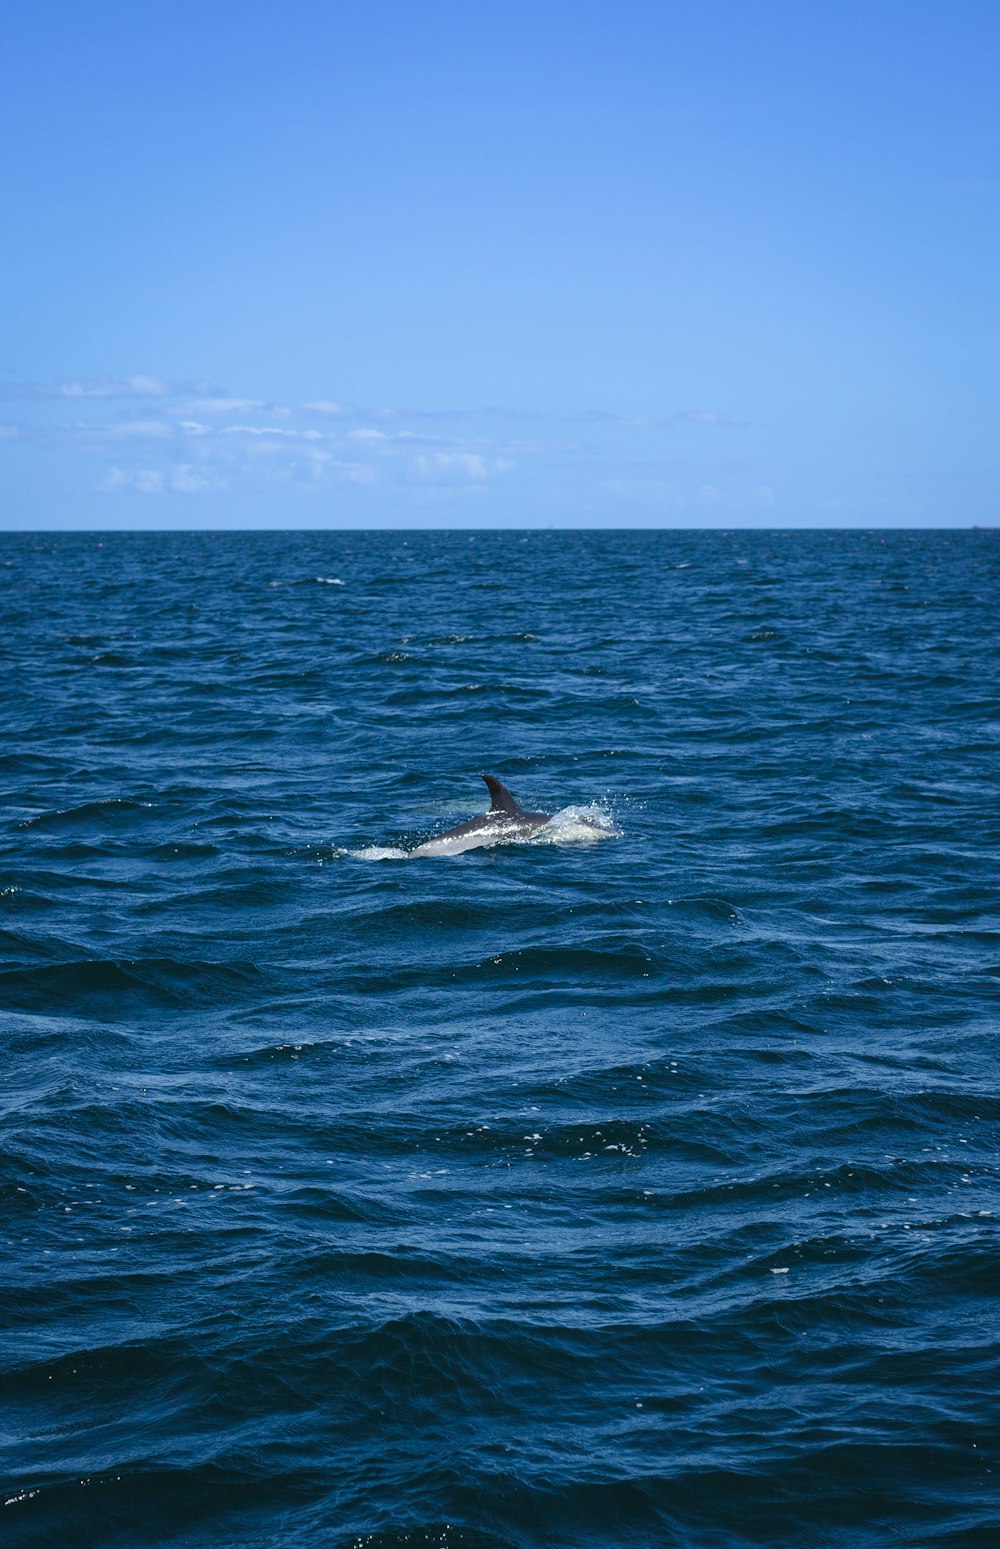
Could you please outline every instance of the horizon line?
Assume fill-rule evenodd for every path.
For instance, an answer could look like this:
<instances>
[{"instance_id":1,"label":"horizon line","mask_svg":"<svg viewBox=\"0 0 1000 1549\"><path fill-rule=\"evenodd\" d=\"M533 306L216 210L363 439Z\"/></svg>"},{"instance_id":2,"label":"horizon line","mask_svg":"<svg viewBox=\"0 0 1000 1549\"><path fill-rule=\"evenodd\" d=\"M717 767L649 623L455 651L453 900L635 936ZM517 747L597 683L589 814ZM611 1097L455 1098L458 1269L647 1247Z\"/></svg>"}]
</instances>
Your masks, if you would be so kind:
<instances>
[{"instance_id":1,"label":"horizon line","mask_svg":"<svg viewBox=\"0 0 1000 1549\"><path fill-rule=\"evenodd\" d=\"M0 527L0 537L48 534L85 535L128 535L207 534L215 536L260 533L276 534L355 533L397 533L608 532L713 532L717 533L896 532L957 532L1000 533L1000 524L925 524L915 525L889 524L729 525L719 524L623 525L606 523L572 526L557 523L533 524L516 524L371 526L349 524L333 526L246 526L212 525L155 527L137 526L88 527L59 526Z\"/></svg>"}]
</instances>

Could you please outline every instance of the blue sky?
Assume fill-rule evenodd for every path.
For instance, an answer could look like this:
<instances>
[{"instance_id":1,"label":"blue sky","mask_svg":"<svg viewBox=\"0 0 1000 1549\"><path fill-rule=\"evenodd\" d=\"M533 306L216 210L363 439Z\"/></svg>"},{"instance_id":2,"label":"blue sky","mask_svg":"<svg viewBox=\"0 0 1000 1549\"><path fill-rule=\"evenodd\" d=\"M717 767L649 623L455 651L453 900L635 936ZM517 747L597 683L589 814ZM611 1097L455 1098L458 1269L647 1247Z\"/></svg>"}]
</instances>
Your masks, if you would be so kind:
<instances>
[{"instance_id":1,"label":"blue sky","mask_svg":"<svg viewBox=\"0 0 1000 1549\"><path fill-rule=\"evenodd\" d=\"M959 526L1000 521L998 428L1000 223L1000 7L977 0L771 0L341 4L304 0L173 0L169 6L43 0L7 11L1 70L4 331L0 345L0 526L32 527L584 525Z\"/></svg>"}]
</instances>

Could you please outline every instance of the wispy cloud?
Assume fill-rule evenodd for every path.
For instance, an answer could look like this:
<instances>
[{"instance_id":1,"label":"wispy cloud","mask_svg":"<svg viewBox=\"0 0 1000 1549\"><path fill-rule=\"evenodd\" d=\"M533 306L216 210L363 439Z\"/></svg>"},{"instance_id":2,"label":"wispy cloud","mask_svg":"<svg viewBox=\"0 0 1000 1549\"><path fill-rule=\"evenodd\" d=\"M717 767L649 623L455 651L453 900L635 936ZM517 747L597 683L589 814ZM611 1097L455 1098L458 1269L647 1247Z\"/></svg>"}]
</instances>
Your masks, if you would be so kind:
<instances>
[{"instance_id":1,"label":"wispy cloud","mask_svg":"<svg viewBox=\"0 0 1000 1549\"><path fill-rule=\"evenodd\" d=\"M583 423L619 425L642 429L669 429L686 424L696 424L719 429L732 430L749 428L749 422L736 419L708 409L681 409L665 415L633 415L597 409L580 412L567 418Z\"/></svg>"},{"instance_id":2,"label":"wispy cloud","mask_svg":"<svg viewBox=\"0 0 1000 1549\"><path fill-rule=\"evenodd\" d=\"M324 417L343 417L353 412L349 406L339 402L324 400L306 402L300 406L303 413L311 415L318 415Z\"/></svg>"},{"instance_id":3,"label":"wispy cloud","mask_svg":"<svg viewBox=\"0 0 1000 1549\"><path fill-rule=\"evenodd\" d=\"M201 415L211 417L238 414L269 414L285 418L295 412L292 408L265 400L217 394L196 398L182 405L179 412L189 415Z\"/></svg>"},{"instance_id":4,"label":"wispy cloud","mask_svg":"<svg viewBox=\"0 0 1000 1549\"><path fill-rule=\"evenodd\" d=\"M467 451L436 451L419 453L412 460L412 471L418 478L436 481L452 482L456 476L477 483L486 481L515 466L513 462L503 457L486 457L480 453Z\"/></svg>"},{"instance_id":5,"label":"wispy cloud","mask_svg":"<svg viewBox=\"0 0 1000 1549\"><path fill-rule=\"evenodd\" d=\"M380 484L388 489L429 485L460 488L481 485L515 468L510 451L482 438L429 437L402 430L389 433L367 427L318 429L313 425L252 423L241 418L229 423L190 419L130 421L99 427L68 427L64 434L110 454L110 466L100 474L98 488L107 493L198 494L247 481L317 486L341 484Z\"/></svg>"},{"instance_id":6,"label":"wispy cloud","mask_svg":"<svg viewBox=\"0 0 1000 1549\"><path fill-rule=\"evenodd\" d=\"M763 512L775 506L775 492L770 485L747 485L736 470L728 468L709 480L699 476L693 467L686 474L681 470L669 475L667 471L643 473L639 471L602 481L602 489L625 508L648 511L717 513L722 517L727 513Z\"/></svg>"},{"instance_id":7,"label":"wispy cloud","mask_svg":"<svg viewBox=\"0 0 1000 1549\"><path fill-rule=\"evenodd\" d=\"M136 372L121 377L73 378L51 382L19 381L0 383L0 401L61 401L157 399L185 401L169 405L169 411L188 418L259 414L281 419L362 420L416 422L427 421L448 422L506 420L525 422L615 424L640 428L664 429L687 423L722 429L745 429L749 423L710 408L683 408L665 413L637 414L603 408L568 409L564 412L539 410L492 403L469 407L409 407L380 404L366 408L340 399L312 399L290 404L263 398L245 396L211 387L203 381L170 381L151 373Z\"/></svg>"},{"instance_id":8,"label":"wispy cloud","mask_svg":"<svg viewBox=\"0 0 1000 1549\"><path fill-rule=\"evenodd\" d=\"M346 482L424 498L472 493L513 474L521 465L554 467L606 456L594 447L550 433L549 428L591 425L669 433L686 424L715 429L740 429L742 423L710 409L680 409L664 415L632 415L605 409L574 410L560 414L498 406L458 409L363 408L337 397L318 397L290 403L229 392L202 382L172 382L148 372L116 378L70 379L49 383L18 382L0 386L0 398L25 401L21 425L9 424L0 431L4 439L73 446L98 464L92 475L97 488L109 494L192 495L249 483L281 483L320 488ZM64 410L78 403L78 417L68 418ZM626 498L627 478L616 492Z\"/></svg>"},{"instance_id":9,"label":"wispy cloud","mask_svg":"<svg viewBox=\"0 0 1000 1549\"><path fill-rule=\"evenodd\" d=\"M116 466L110 468L100 483L99 488L104 491L133 490L141 494L158 495L170 491L183 494L195 494L207 489L223 487L225 481L213 479L203 471L191 465L179 464L169 468L123 468Z\"/></svg>"},{"instance_id":10,"label":"wispy cloud","mask_svg":"<svg viewBox=\"0 0 1000 1549\"><path fill-rule=\"evenodd\" d=\"M24 381L0 384L0 398L8 401L165 398L174 395L181 389L155 376L143 373L135 373L122 378L72 379L46 383Z\"/></svg>"},{"instance_id":11,"label":"wispy cloud","mask_svg":"<svg viewBox=\"0 0 1000 1549\"><path fill-rule=\"evenodd\" d=\"M723 415L713 410L701 409L688 409L679 411L669 417L669 423L678 424L688 422L721 429L744 429L749 428L749 422Z\"/></svg>"}]
</instances>

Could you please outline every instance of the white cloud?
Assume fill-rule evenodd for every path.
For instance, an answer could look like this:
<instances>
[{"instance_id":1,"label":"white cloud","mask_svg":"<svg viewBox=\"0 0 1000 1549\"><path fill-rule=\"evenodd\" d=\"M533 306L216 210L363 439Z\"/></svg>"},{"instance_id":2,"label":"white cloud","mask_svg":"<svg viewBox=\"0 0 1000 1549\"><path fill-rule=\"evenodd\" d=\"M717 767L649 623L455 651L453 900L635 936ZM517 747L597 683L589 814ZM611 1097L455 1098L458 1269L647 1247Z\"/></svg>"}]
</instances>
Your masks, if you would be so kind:
<instances>
[{"instance_id":1,"label":"white cloud","mask_svg":"<svg viewBox=\"0 0 1000 1549\"><path fill-rule=\"evenodd\" d=\"M266 401L253 399L222 396L214 396L196 399L185 404L180 411L185 414L192 415L250 414L256 412L267 412L270 408Z\"/></svg>"},{"instance_id":2,"label":"white cloud","mask_svg":"<svg viewBox=\"0 0 1000 1549\"><path fill-rule=\"evenodd\" d=\"M452 482L456 477L473 482L483 482L514 465L502 457L487 458L478 452L438 451L416 454L411 461L412 470L418 478L441 480Z\"/></svg>"},{"instance_id":3,"label":"white cloud","mask_svg":"<svg viewBox=\"0 0 1000 1549\"><path fill-rule=\"evenodd\" d=\"M101 483L100 488L106 491L114 491L133 489L143 494L161 494L164 488L164 471L158 469L140 468L128 470L117 466L111 468Z\"/></svg>"},{"instance_id":4,"label":"white cloud","mask_svg":"<svg viewBox=\"0 0 1000 1549\"><path fill-rule=\"evenodd\" d=\"M255 437L274 437L298 441L321 441L325 439L323 432L311 429L302 429L268 426L257 426L237 424L219 427L218 434L231 436L235 435Z\"/></svg>"},{"instance_id":5,"label":"white cloud","mask_svg":"<svg viewBox=\"0 0 1000 1549\"><path fill-rule=\"evenodd\" d=\"M721 414L713 410L699 409L688 409L675 412L670 417L670 421L676 423L693 423L723 429L734 429L747 428L746 422L740 421Z\"/></svg>"},{"instance_id":6,"label":"white cloud","mask_svg":"<svg viewBox=\"0 0 1000 1549\"><path fill-rule=\"evenodd\" d=\"M0 397L9 400L30 400L49 399L64 400L166 397L178 391L171 384L155 376L143 373L135 373L119 379L73 379L50 383L17 382L0 386Z\"/></svg>"},{"instance_id":7,"label":"white cloud","mask_svg":"<svg viewBox=\"0 0 1000 1549\"><path fill-rule=\"evenodd\" d=\"M108 427L103 427L102 433L113 439L167 439L173 434L173 428L167 421L143 419L122 421Z\"/></svg>"},{"instance_id":8,"label":"white cloud","mask_svg":"<svg viewBox=\"0 0 1000 1549\"><path fill-rule=\"evenodd\" d=\"M201 382L174 383L145 372L119 378L68 380L46 386L22 384L0 389L0 396L55 399L79 405L76 417L54 424L55 414L23 411L23 424L0 428L0 437L75 447L79 456L95 457L103 450L106 469L93 475L103 490L157 495L192 494L229 485L276 484L322 487L344 482L371 485L415 499L459 498L523 466L547 466L550 473L571 463L603 464L613 476L603 487L623 500L719 508L770 507L775 497L768 488L734 490L735 464L721 473L716 462L701 463L700 477L688 463L685 476L675 480L667 462L624 463L612 453L564 437L570 423L628 427L649 434L649 454L661 449L652 438L688 423L717 429L738 424L712 409L682 409L660 417L628 415L604 410L559 414L505 408L420 410L385 407L363 409L336 398L315 398L290 406L255 397L239 397ZM504 433L498 421L531 421L536 438ZM563 432L543 433L560 424Z\"/></svg>"},{"instance_id":9,"label":"white cloud","mask_svg":"<svg viewBox=\"0 0 1000 1549\"><path fill-rule=\"evenodd\" d=\"M481 486L516 466L504 448L482 440L436 437L422 439L407 429L390 433L373 429L260 424L241 421L229 424L185 419L165 422L139 420L106 427L106 445L122 447L124 441L147 442L141 464L132 467L116 459L100 481L101 490L147 494L190 494L236 482L273 482L322 486L345 482L399 489L423 485L444 491ZM101 444L102 431L87 430L84 434L93 445ZM163 460L147 461L156 445L162 447Z\"/></svg>"},{"instance_id":10,"label":"white cloud","mask_svg":"<svg viewBox=\"0 0 1000 1549\"><path fill-rule=\"evenodd\" d=\"M722 429L742 429L749 428L746 422L734 419L713 410L701 409L685 409L658 416L625 414L618 412L595 409L567 415L566 420L584 423L621 425L644 430L672 429L687 422ZM561 416L549 416L557 420Z\"/></svg>"},{"instance_id":11,"label":"white cloud","mask_svg":"<svg viewBox=\"0 0 1000 1549\"><path fill-rule=\"evenodd\" d=\"M219 487L219 481L211 478L201 471L188 464L182 464L173 470L170 476L171 487L179 493L188 494L193 494L209 488Z\"/></svg>"},{"instance_id":12,"label":"white cloud","mask_svg":"<svg viewBox=\"0 0 1000 1549\"><path fill-rule=\"evenodd\" d=\"M199 493L204 490L223 487L227 481L211 475L190 464L179 464L165 469L144 467L128 469L117 466L112 467L100 482L98 488L105 492L120 492L132 490L142 495L160 495L170 492L188 495Z\"/></svg>"},{"instance_id":13,"label":"white cloud","mask_svg":"<svg viewBox=\"0 0 1000 1549\"><path fill-rule=\"evenodd\" d=\"M123 385L127 390L127 394L119 393L119 396L129 395L138 397L151 396L168 396L173 390L169 384L158 378L150 375L139 373L125 378Z\"/></svg>"}]
</instances>

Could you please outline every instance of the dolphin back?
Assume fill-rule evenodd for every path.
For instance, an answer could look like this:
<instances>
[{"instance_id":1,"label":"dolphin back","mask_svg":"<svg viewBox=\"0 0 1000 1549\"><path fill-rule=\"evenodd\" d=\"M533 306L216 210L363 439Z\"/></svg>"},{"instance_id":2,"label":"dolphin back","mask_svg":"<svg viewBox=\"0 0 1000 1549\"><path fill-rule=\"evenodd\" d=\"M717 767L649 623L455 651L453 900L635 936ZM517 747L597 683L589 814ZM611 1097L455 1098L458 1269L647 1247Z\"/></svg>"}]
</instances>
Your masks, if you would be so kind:
<instances>
[{"instance_id":1,"label":"dolphin back","mask_svg":"<svg viewBox=\"0 0 1000 1549\"><path fill-rule=\"evenodd\" d=\"M490 811L504 814L511 817L517 817L523 815L523 810L508 789L499 780L485 773L482 777L489 791L491 799L491 806Z\"/></svg>"}]
</instances>

